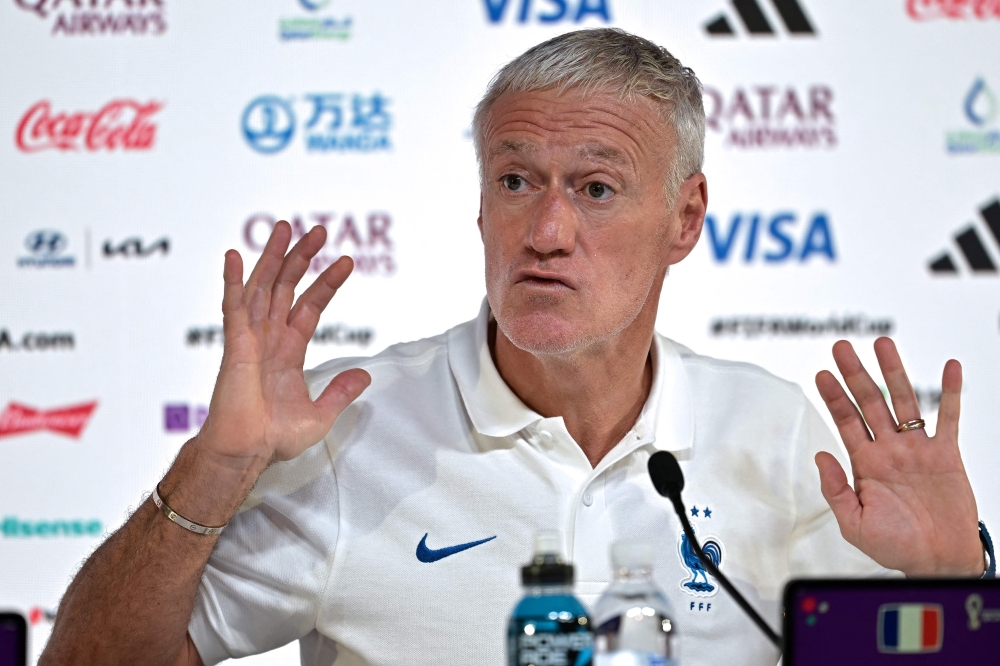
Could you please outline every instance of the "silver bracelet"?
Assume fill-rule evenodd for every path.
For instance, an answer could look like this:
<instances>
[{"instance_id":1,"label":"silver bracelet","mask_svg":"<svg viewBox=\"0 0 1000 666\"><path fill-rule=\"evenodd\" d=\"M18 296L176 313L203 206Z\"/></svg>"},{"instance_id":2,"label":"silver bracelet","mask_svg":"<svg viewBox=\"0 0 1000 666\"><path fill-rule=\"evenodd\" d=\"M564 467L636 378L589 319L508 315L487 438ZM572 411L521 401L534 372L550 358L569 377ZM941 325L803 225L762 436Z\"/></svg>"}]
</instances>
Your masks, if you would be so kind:
<instances>
[{"instance_id":1,"label":"silver bracelet","mask_svg":"<svg viewBox=\"0 0 1000 666\"><path fill-rule=\"evenodd\" d=\"M204 535L219 535L229 523L216 527L209 527L197 524L181 516L172 510L161 498L158 491L158 486L155 486L152 495L154 503L167 518L187 530L196 533Z\"/></svg>"}]
</instances>

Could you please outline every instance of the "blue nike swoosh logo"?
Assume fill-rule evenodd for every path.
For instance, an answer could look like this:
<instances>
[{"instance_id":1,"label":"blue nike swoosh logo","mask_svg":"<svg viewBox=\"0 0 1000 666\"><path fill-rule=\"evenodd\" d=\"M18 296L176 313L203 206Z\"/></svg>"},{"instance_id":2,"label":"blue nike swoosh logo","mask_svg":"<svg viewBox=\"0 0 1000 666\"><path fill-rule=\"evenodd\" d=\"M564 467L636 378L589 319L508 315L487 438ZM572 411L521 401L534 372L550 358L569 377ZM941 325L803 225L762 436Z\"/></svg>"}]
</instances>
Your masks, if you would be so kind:
<instances>
[{"instance_id":1,"label":"blue nike swoosh logo","mask_svg":"<svg viewBox=\"0 0 1000 666\"><path fill-rule=\"evenodd\" d=\"M426 541L428 534L425 534L416 548L416 556L419 561L423 563L432 563L452 555L488 542L496 538L495 536L476 541L438 549L432 549L426 546Z\"/></svg>"}]
</instances>

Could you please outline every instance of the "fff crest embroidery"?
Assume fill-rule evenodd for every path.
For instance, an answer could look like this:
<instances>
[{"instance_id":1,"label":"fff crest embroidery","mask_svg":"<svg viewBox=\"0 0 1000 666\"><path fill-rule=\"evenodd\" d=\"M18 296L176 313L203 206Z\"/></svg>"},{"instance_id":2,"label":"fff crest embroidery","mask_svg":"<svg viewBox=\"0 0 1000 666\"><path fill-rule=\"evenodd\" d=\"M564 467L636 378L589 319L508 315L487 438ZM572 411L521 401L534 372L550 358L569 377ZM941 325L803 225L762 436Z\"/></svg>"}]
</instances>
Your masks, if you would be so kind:
<instances>
[{"instance_id":1,"label":"fff crest embroidery","mask_svg":"<svg viewBox=\"0 0 1000 666\"><path fill-rule=\"evenodd\" d=\"M680 589L690 595L697 597L711 597L718 593L719 585L707 571L695 553L682 529L678 541L678 550L681 562L688 570L688 576L679 582ZM721 570L725 558L723 544L716 536L698 537L704 553ZM692 526L695 532L697 537L697 529Z\"/></svg>"}]
</instances>

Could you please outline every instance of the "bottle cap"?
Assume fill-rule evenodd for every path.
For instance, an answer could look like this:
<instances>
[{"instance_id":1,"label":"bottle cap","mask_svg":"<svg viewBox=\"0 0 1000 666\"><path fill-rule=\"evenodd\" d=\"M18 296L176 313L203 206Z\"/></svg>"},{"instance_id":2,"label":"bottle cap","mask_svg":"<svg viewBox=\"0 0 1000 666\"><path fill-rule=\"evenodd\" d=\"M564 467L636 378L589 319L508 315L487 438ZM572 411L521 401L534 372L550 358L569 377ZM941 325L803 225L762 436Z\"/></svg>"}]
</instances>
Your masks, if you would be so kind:
<instances>
[{"instance_id":1,"label":"bottle cap","mask_svg":"<svg viewBox=\"0 0 1000 666\"><path fill-rule=\"evenodd\" d=\"M650 544L638 542L615 542L611 548L611 555L612 565L615 570L644 570L648 571L652 569L654 558L654 550Z\"/></svg>"},{"instance_id":2,"label":"bottle cap","mask_svg":"<svg viewBox=\"0 0 1000 666\"><path fill-rule=\"evenodd\" d=\"M534 543L534 549L535 557L551 555L561 559L562 549L562 541L560 532L556 530L544 530L536 533Z\"/></svg>"},{"instance_id":3,"label":"bottle cap","mask_svg":"<svg viewBox=\"0 0 1000 666\"><path fill-rule=\"evenodd\" d=\"M574 577L574 569L572 565L566 564L562 556L562 538L560 532L553 530L544 530L535 535L535 551L533 561L522 568L522 581L524 585L551 585L572 584Z\"/></svg>"}]
</instances>

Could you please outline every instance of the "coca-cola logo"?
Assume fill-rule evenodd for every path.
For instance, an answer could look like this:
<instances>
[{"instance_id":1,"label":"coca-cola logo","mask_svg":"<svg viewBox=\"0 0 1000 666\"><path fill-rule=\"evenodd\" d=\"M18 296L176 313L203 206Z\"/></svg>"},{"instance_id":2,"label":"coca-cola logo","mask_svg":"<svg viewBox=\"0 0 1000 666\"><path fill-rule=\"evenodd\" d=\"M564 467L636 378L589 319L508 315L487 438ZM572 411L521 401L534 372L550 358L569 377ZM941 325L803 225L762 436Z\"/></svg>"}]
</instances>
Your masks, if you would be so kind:
<instances>
[{"instance_id":1,"label":"coca-cola logo","mask_svg":"<svg viewBox=\"0 0 1000 666\"><path fill-rule=\"evenodd\" d=\"M97 401L87 403L69 407L46 410L37 409L16 403L10 403L0 415L0 437L22 434L35 431L46 430L78 439L97 405Z\"/></svg>"},{"instance_id":2,"label":"coca-cola logo","mask_svg":"<svg viewBox=\"0 0 1000 666\"><path fill-rule=\"evenodd\" d=\"M15 135L15 142L19 150L30 153L48 149L67 151L82 150L92 151L109 150L148 150L153 147L157 127L151 118L164 106L162 102L152 101L142 103L129 99L115 99L96 112L53 112L51 103L47 100L40 101L28 109L18 124Z\"/></svg>"},{"instance_id":3,"label":"coca-cola logo","mask_svg":"<svg viewBox=\"0 0 1000 666\"><path fill-rule=\"evenodd\" d=\"M906 9L910 17L917 20L952 19L968 20L973 19L983 20L992 18L1000 20L1000 0L907 0Z\"/></svg>"}]
</instances>

